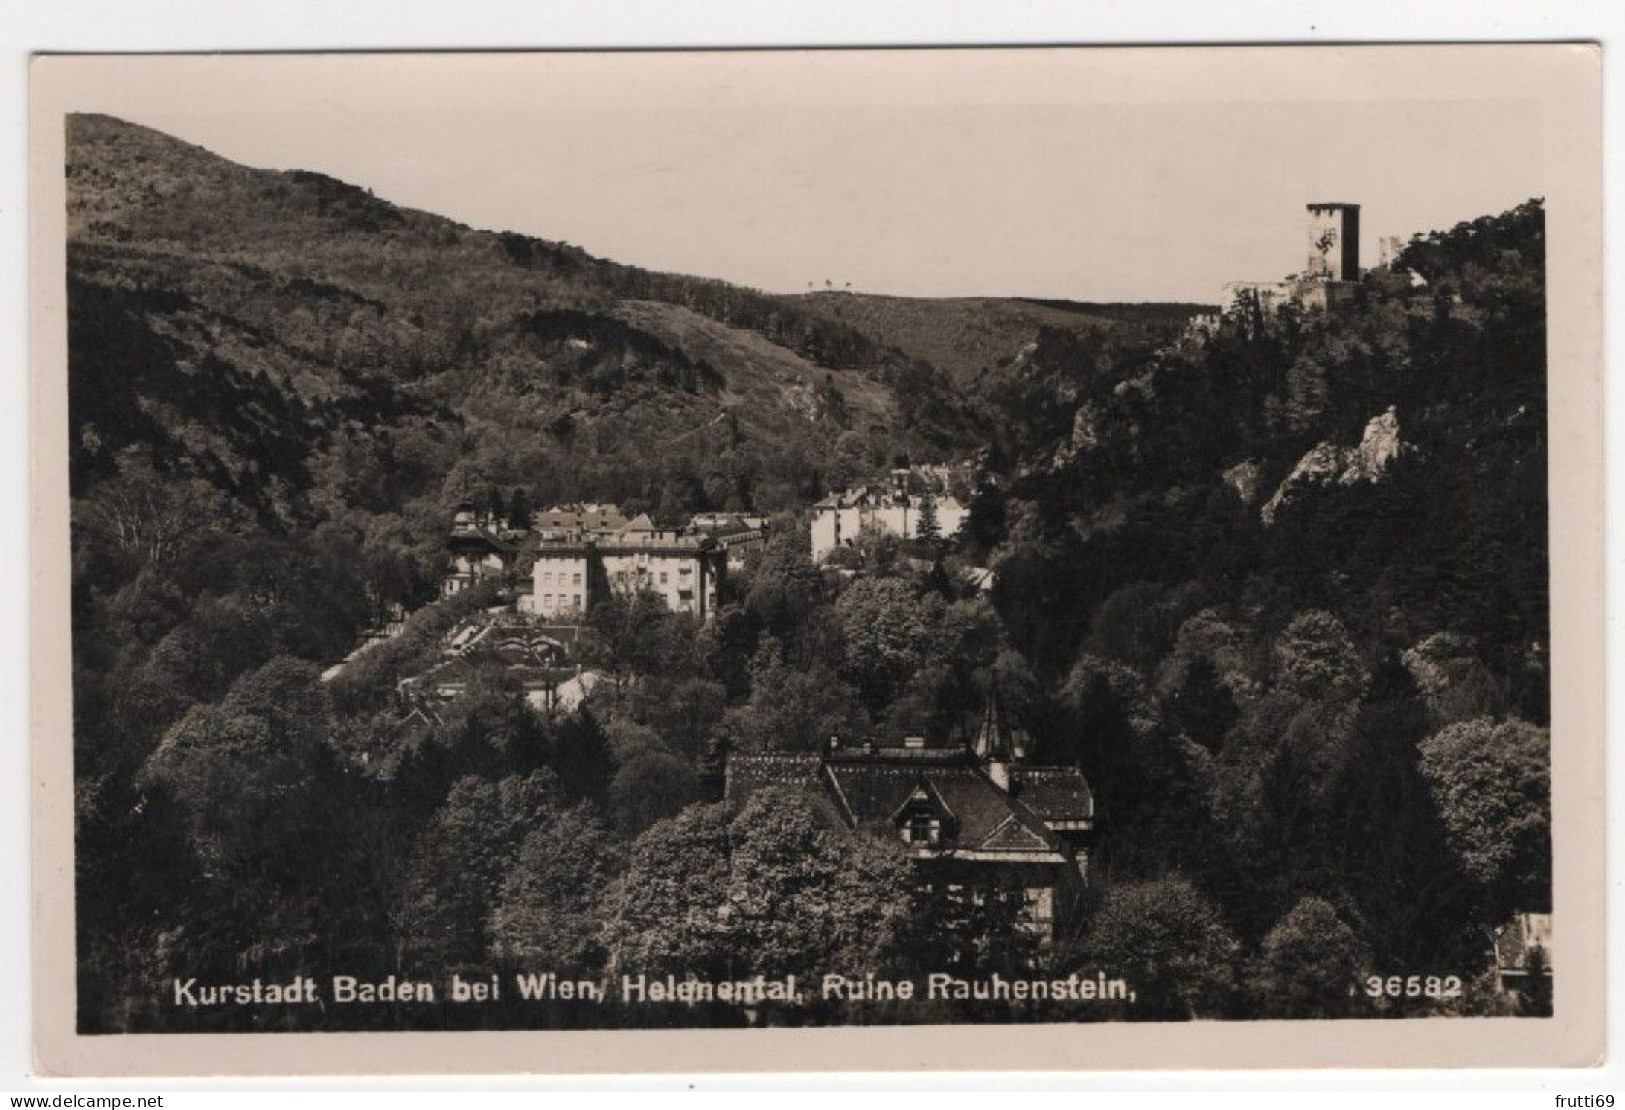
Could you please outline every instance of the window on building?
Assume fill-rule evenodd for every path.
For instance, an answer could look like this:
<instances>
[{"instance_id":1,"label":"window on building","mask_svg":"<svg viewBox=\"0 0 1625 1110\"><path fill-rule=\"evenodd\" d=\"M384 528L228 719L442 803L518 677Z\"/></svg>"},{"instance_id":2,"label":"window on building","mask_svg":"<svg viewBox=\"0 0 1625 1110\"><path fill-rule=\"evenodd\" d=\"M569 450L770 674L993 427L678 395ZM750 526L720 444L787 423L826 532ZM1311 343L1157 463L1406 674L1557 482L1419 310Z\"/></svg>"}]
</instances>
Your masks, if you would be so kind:
<instances>
[{"instance_id":1,"label":"window on building","mask_svg":"<svg viewBox=\"0 0 1625 1110\"><path fill-rule=\"evenodd\" d=\"M578 572L573 574L571 584L577 586L581 585L582 581L582 574Z\"/></svg>"},{"instance_id":2,"label":"window on building","mask_svg":"<svg viewBox=\"0 0 1625 1110\"><path fill-rule=\"evenodd\" d=\"M659 581L661 585L666 585L668 582L668 573L665 571L661 571L659 575Z\"/></svg>"},{"instance_id":3,"label":"window on building","mask_svg":"<svg viewBox=\"0 0 1625 1110\"><path fill-rule=\"evenodd\" d=\"M578 609L581 604L581 595L578 593L573 595L573 603Z\"/></svg>"},{"instance_id":4,"label":"window on building","mask_svg":"<svg viewBox=\"0 0 1625 1110\"><path fill-rule=\"evenodd\" d=\"M941 836L941 823L938 818L925 814L917 814L909 818L902 831L905 842L912 844L938 844Z\"/></svg>"}]
</instances>

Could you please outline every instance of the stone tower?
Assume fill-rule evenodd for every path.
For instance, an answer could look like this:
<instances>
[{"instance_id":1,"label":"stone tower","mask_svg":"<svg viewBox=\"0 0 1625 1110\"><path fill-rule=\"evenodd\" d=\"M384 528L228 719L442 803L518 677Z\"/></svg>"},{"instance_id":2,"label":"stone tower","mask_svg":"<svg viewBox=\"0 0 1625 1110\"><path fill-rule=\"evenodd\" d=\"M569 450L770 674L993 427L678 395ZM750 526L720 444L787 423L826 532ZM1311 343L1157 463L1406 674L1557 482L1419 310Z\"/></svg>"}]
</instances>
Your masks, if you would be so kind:
<instances>
[{"instance_id":1,"label":"stone tower","mask_svg":"<svg viewBox=\"0 0 1625 1110\"><path fill-rule=\"evenodd\" d=\"M1359 256L1359 204L1320 202L1307 204L1308 220L1307 225L1308 257L1305 276L1336 282L1358 281L1360 277Z\"/></svg>"}]
</instances>

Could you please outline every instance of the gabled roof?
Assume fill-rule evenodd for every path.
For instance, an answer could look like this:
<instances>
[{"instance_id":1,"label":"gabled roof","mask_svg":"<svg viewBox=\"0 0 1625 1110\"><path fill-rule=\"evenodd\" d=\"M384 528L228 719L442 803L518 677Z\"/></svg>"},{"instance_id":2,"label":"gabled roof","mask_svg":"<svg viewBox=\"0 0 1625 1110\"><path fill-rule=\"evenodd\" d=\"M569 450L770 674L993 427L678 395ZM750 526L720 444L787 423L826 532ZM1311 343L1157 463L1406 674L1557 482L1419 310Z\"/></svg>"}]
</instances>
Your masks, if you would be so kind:
<instances>
[{"instance_id":1,"label":"gabled roof","mask_svg":"<svg viewBox=\"0 0 1625 1110\"><path fill-rule=\"evenodd\" d=\"M975 762L965 759L943 760L935 763L895 762L880 758L830 756L826 761L828 776L857 827L888 831L916 788L923 780L955 820L951 838L944 841L946 847L1031 852L1049 854L1060 851L1061 845L1036 814L993 783ZM999 833L999 843L988 843ZM1006 829L1012 823L1017 831Z\"/></svg>"},{"instance_id":2,"label":"gabled roof","mask_svg":"<svg viewBox=\"0 0 1625 1110\"><path fill-rule=\"evenodd\" d=\"M1046 851L1049 847L1042 837L1020 822L1013 813L976 847L988 850L1038 851Z\"/></svg>"},{"instance_id":3,"label":"gabled roof","mask_svg":"<svg viewBox=\"0 0 1625 1110\"><path fill-rule=\"evenodd\" d=\"M594 536L613 534L624 527L627 521L616 506L596 504L571 504L551 507L534 514L532 536L536 536L540 544L555 546L561 541L581 541Z\"/></svg>"},{"instance_id":4,"label":"gabled roof","mask_svg":"<svg viewBox=\"0 0 1625 1110\"><path fill-rule=\"evenodd\" d=\"M1023 804L1047 822L1071 822L1092 820L1094 816L1094 800L1088 783L1080 770L1069 767L1031 767L1018 765L1011 770L1011 779L1015 794Z\"/></svg>"},{"instance_id":5,"label":"gabled roof","mask_svg":"<svg viewBox=\"0 0 1625 1110\"><path fill-rule=\"evenodd\" d=\"M726 770L726 798L740 802L756 790L770 785L821 789L832 797L850 826L890 837L911 811L925 804L951 819L936 850L982 858L1055 863L1067 857L1066 845L1047 823L1091 820L1094 803L1081 773L1072 767L1012 768L1012 791L1001 788L985 771L974 755L964 748L866 748L834 750L821 755L793 753L750 753L730 756Z\"/></svg>"}]
</instances>

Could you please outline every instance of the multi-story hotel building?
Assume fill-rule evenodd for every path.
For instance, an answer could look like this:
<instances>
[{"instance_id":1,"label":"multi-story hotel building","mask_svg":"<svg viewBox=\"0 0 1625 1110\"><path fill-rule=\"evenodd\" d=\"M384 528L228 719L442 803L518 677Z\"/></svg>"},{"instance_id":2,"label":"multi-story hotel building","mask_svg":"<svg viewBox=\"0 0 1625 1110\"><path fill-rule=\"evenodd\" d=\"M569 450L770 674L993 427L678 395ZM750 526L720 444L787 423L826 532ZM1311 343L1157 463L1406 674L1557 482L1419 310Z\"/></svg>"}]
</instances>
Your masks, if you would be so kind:
<instances>
[{"instance_id":1,"label":"multi-story hotel building","mask_svg":"<svg viewBox=\"0 0 1625 1110\"><path fill-rule=\"evenodd\" d=\"M661 598L671 611L691 613L705 620L716 608L718 590L726 568L726 553L712 538L656 528L645 514L613 534L578 534L555 540L543 540L536 548L532 574L532 592L521 606L544 617L566 619L583 614L598 599L611 593L628 594L648 591Z\"/></svg>"}]
</instances>

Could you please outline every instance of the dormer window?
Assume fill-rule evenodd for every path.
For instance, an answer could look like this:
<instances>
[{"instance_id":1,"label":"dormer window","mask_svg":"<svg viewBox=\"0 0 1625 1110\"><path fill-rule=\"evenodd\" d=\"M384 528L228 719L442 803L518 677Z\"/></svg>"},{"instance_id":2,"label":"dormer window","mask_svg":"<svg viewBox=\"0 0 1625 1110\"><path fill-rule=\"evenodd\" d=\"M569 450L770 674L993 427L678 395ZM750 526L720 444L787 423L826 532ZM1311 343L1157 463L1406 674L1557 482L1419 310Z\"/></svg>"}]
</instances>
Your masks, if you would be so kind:
<instances>
[{"instance_id":1,"label":"dormer window","mask_svg":"<svg viewBox=\"0 0 1625 1110\"><path fill-rule=\"evenodd\" d=\"M909 818L902 828L903 841L912 845L933 845L941 843L941 822L938 818L925 814L918 814Z\"/></svg>"},{"instance_id":2,"label":"dormer window","mask_svg":"<svg viewBox=\"0 0 1625 1110\"><path fill-rule=\"evenodd\" d=\"M914 788L893 816L894 826L905 843L917 846L939 846L951 840L953 815L948 811L935 791L922 782Z\"/></svg>"}]
</instances>

